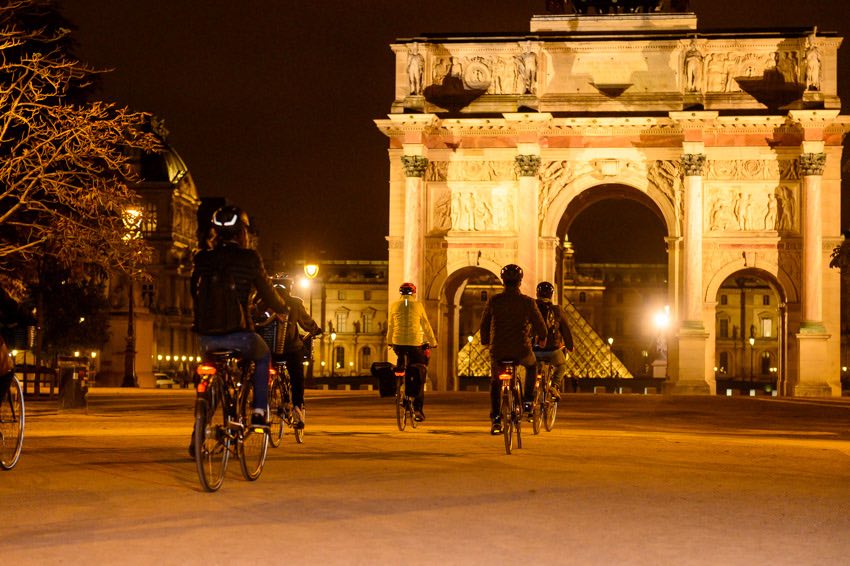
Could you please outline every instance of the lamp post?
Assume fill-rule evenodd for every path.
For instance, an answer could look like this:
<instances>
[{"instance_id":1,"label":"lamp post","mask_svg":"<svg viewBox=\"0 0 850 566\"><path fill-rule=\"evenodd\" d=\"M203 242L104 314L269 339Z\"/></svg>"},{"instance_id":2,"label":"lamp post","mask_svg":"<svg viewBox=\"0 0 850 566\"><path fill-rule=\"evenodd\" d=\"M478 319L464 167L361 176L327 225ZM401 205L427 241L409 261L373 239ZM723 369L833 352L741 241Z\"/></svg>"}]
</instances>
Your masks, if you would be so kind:
<instances>
[{"instance_id":1,"label":"lamp post","mask_svg":"<svg viewBox=\"0 0 850 566\"><path fill-rule=\"evenodd\" d=\"M467 339L468 343L468 377L472 377L471 367L472 349L473 335L468 335Z\"/></svg>"},{"instance_id":2,"label":"lamp post","mask_svg":"<svg viewBox=\"0 0 850 566\"><path fill-rule=\"evenodd\" d=\"M309 313L312 319L313 313L312 306L312 282L317 276L319 272L319 266L316 264L305 264L304 268L304 272L307 278L309 290L309 298L310 304Z\"/></svg>"},{"instance_id":3,"label":"lamp post","mask_svg":"<svg viewBox=\"0 0 850 566\"><path fill-rule=\"evenodd\" d=\"M124 374L122 382L122 387L138 387L135 371L135 353L134 310L134 275L131 271L128 275L128 321L124 362ZM142 218L142 213L139 209L129 208L124 211L123 222L127 231L123 238L126 240L134 240L140 237L140 229Z\"/></svg>"},{"instance_id":4,"label":"lamp post","mask_svg":"<svg viewBox=\"0 0 850 566\"><path fill-rule=\"evenodd\" d=\"M754 382L753 381L753 368L754 352L754 348L755 338L751 336L749 339L750 349L751 347L750 374L750 383Z\"/></svg>"},{"instance_id":5,"label":"lamp post","mask_svg":"<svg viewBox=\"0 0 850 566\"><path fill-rule=\"evenodd\" d=\"M331 342L331 348L332 352L331 361L331 377L334 377L335 373L335 341L337 336L335 332L332 332L330 336Z\"/></svg>"},{"instance_id":6,"label":"lamp post","mask_svg":"<svg viewBox=\"0 0 850 566\"><path fill-rule=\"evenodd\" d=\"M612 346L614 341L613 337L609 337L607 340L609 347L609 377L614 377L613 366L613 353Z\"/></svg>"}]
</instances>

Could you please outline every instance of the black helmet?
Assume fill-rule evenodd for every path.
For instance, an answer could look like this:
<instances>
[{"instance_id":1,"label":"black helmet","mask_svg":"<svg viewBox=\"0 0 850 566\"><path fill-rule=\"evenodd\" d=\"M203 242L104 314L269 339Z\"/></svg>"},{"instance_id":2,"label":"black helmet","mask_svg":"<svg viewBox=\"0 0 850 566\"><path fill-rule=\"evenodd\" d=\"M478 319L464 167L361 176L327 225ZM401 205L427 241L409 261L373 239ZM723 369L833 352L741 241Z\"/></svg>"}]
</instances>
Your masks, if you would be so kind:
<instances>
[{"instance_id":1,"label":"black helmet","mask_svg":"<svg viewBox=\"0 0 850 566\"><path fill-rule=\"evenodd\" d=\"M537 298L544 299L551 299L554 293L554 286L550 283L545 281L538 284L536 290Z\"/></svg>"},{"instance_id":2,"label":"black helmet","mask_svg":"<svg viewBox=\"0 0 850 566\"><path fill-rule=\"evenodd\" d=\"M279 273L274 276L272 280L274 287L282 289L286 291L291 292L293 288L294 282L293 278L287 274Z\"/></svg>"},{"instance_id":3,"label":"black helmet","mask_svg":"<svg viewBox=\"0 0 850 566\"><path fill-rule=\"evenodd\" d=\"M399 291L400 295L412 295L416 294L416 288L414 284L410 282L405 282L400 286Z\"/></svg>"},{"instance_id":4,"label":"black helmet","mask_svg":"<svg viewBox=\"0 0 850 566\"><path fill-rule=\"evenodd\" d=\"M212 227L215 232L217 237L227 240L231 240L242 234L247 232L250 223L247 214L238 207L231 205L226 205L215 211L212 217Z\"/></svg>"},{"instance_id":5,"label":"black helmet","mask_svg":"<svg viewBox=\"0 0 850 566\"><path fill-rule=\"evenodd\" d=\"M501 278L505 286L519 286L523 277L523 272L522 268L514 264L509 264L501 269Z\"/></svg>"}]
</instances>

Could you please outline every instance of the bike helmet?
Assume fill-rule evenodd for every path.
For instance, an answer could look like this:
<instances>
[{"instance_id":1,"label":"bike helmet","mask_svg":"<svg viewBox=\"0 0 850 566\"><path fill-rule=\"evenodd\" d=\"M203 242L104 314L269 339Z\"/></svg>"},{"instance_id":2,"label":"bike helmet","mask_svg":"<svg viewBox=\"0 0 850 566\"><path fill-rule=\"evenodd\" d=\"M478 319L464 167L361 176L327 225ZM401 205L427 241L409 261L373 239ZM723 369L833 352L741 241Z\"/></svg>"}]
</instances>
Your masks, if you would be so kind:
<instances>
[{"instance_id":1,"label":"bike helmet","mask_svg":"<svg viewBox=\"0 0 850 566\"><path fill-rule=\"evenodd\" d=\"M402 295L414 295L416 292L416 288L414 284L410 282L404 282L400 287L398 292Z\"/></svg>"},{"instance_id":2,"label":"bike helmet","mask_svg":"<svg viewBox=\"0 0 850 566\"><path fill-rule=\"evenodd\" d=\"M536 290L537 298L542 299L551 299L554 293L554 286L550 283L545 281L538 284Z\"/></svg>"},{"instance_id":3,"label":"bike helmet","mask_svg":"<svg viewBox=\"0 0 850 566\"><path fill-rule=\"evenodd\" d=\"M273 283L274 287L287 291L291 292L293 288L294 281L290 275L280 273L282 274L276 274L273 278Z\"/></svg>"},{"instance_id":4,"label":"bike helmet","mask_svg":"<svg viewBox=\"0 0 850 566\"><path fill-rule=\"evenodd\" d=\"M247 232L250 223L247 214L238 207L231 205L227 205L215 211L212 217L212 227L217 237L226 240L231 240L242 234Z\"/></svg>"},{"instance_id":5,"label":"bike helmet","mask_svg":"<svg viewBox=\"0 0 850 566\"><path fill-rule=\"evenodd\" d=\"M509 264L501 269L501 278L505 286L517 287L521 283L523 276L523 272L522 268L515 264Z\"/></svg>"}]
</instances>

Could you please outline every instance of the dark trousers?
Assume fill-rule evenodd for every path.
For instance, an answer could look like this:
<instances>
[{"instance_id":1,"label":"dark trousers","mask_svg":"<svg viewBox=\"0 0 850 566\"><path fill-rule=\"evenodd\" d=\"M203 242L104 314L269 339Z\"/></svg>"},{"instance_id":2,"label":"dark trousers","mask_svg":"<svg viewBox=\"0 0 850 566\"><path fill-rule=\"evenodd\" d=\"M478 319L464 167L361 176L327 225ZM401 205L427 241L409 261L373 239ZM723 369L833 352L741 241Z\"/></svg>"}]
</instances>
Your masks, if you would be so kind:
<instances>
[{"instance_id":1,"label":"dark trousers","mask_svg":"<svg viewBox=\"0 0 850 566\"><path fill-rule=\"evenodd\" d=\"M0 401L2 401L5 395L9 389L11 384L12 379L14 375L14 371L10 371L4 375L0 376Z\"/></svg>"},{"instance_id":2,"label":"dark trousers","mask_svg":"<svg viewBox=\"0 0 850 566\"><path fill-rule=\"evenodd\" d=\"M491 368L490 391L491 409L490 416L491 420L500 415L501 393L502 384L499 375L503 367L499 362L491 361ZM528 365L520 363L525 369L524 400L530 402L533 395L533 390L536 371L536 362Z\"/></svg>"},{"instance_id":3,"label":"dark trousers","mask_svg":"<svg viewBox=\"0 0 850 566\"><path fill-rule=\"evenodd\" d=\"M292 389L293 402L294 406L304 406L304 358L303 351L299 350L294 352L285 353L284 358L290 378Z\"/></svg>"},{"instance_id":4,"label":"dark trousers","mask_svg":"<svg viewBox=\"0 0 850 566\"><path fill-rule=\"evenodd\" d=\"M429 360L425 350L418 346L394 346L393 349L398 357L397 365L401 365L405 356L407 369L405 385L408 395L414 396L413 406L415 411L422 411L424 406L425 392L424 386L427 374L427 368Z\"/></svg>"}]
</instances>

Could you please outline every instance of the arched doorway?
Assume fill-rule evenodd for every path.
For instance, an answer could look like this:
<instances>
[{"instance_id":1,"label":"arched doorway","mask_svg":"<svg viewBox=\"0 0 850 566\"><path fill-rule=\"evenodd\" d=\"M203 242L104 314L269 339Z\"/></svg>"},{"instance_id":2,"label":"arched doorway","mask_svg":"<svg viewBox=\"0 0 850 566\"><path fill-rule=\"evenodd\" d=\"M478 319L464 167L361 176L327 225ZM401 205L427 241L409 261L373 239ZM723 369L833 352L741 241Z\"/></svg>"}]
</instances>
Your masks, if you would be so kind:
<instances>
[{"instance_id":1,"label":"arched doorway","mask_svg":"<svg viewBox=\"0 0 850 566\"><path fill-rule=\"evenodd\" d=\"M786 301L782 287L772 275L762 270L750 268L735 272L724 279L717 291L715 313L715 375L718 393L723 394L736 390L770 393L783 390L788 351Z\"/></svg>"},{"instance_id":2,"label":"arched doorway","mask_svg":"<svg viewBox=\"0 0 850 566\"><path fill-rule=\"evenodd\" d=\"M461 376L463 372L458 369L458 353L468 342L468 337L476 335L484 308L488 299L495 292L500 292L502 286L496 274L484 267L462 267L447 277L439 295L439 314L435 330L440 346L434 353L439 371L434 373L440 381L437 385L437 389L461 391Z\"/></svg>"},{"instance_id":3,"label":"arched doorway","mask_svg":"<svg viewBox=\"0 0 850 566\"><path fill-rule=\"evenodd\" d=\"M604 342L610 342L612 354L622 362L632 376L650 377L652 373L652 363L659 356L657 335L658 331L653 323L654 315L670 304L668 285L667 230L662 212L652 199L640 190L619 183L594 186L582 192L569 203L559 223L558 237L561 244L556 275L557 287Z\"/></svg>"}]
</instances>

